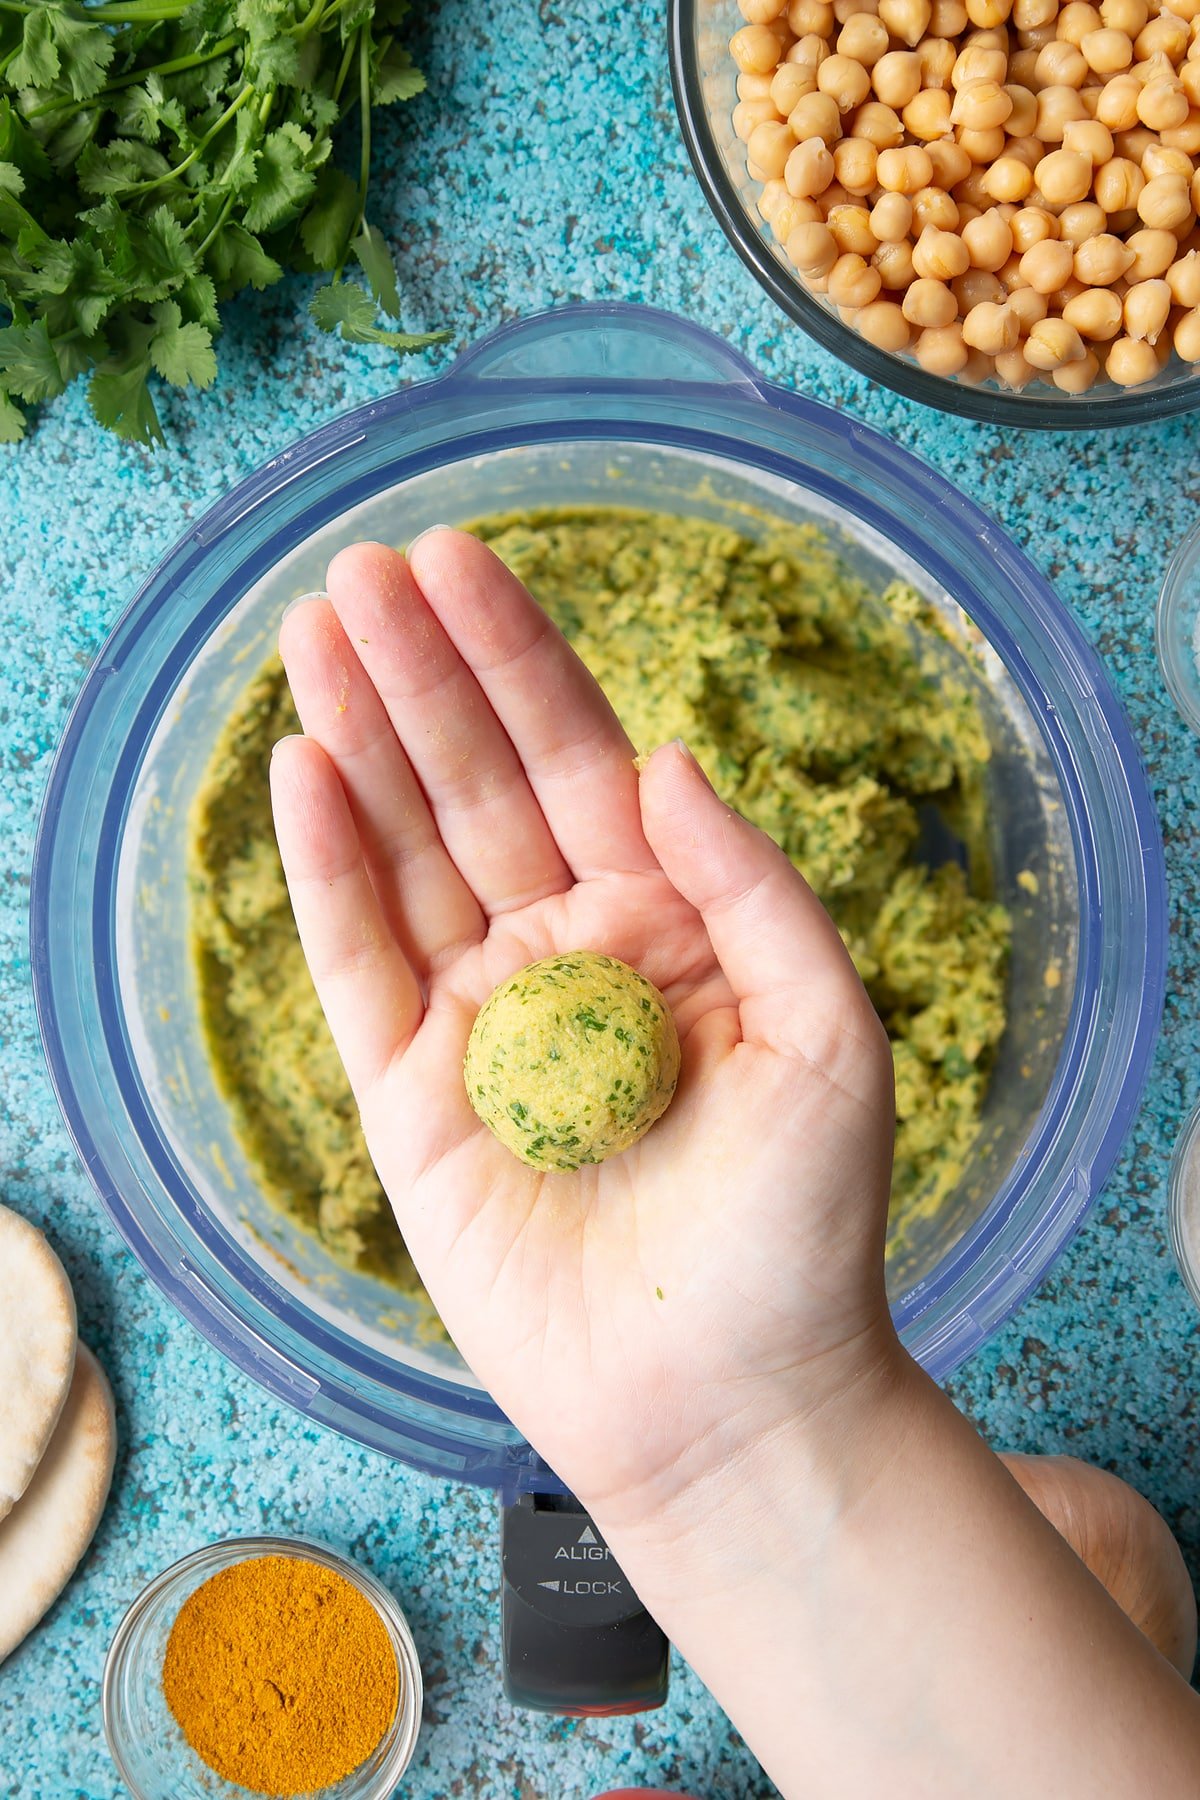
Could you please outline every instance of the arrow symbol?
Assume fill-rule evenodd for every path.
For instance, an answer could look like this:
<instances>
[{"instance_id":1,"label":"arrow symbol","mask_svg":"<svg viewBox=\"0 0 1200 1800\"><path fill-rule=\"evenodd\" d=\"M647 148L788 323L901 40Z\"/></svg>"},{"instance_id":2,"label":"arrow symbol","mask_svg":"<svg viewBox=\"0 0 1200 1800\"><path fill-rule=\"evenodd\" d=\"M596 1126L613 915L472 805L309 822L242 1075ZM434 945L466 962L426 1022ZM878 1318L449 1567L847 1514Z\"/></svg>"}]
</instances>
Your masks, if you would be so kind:
<instances>
[{"instance_id":1,"label":"arrow symbol","mask_svg":"<svg viewBox=\"0 0 1200 1800\"><path fill-rule=\"evenodd\" d=\"M545 1580L538 1583L540 1587L557 1592L560 1590L560 1582L557 1578L552 1580Z\"/></svg>"},{"instance_id":2,"label":"arrow symbol","mask_svg":"<svg viewBox=\"0 0 1200 1800\"><path fill-rule=\"evenodd\" d=\"M581 1544L597 1545L598 1540L594 1532L590 1526L586 1525L577 1542Z\"/></svg>"}]
</instances>

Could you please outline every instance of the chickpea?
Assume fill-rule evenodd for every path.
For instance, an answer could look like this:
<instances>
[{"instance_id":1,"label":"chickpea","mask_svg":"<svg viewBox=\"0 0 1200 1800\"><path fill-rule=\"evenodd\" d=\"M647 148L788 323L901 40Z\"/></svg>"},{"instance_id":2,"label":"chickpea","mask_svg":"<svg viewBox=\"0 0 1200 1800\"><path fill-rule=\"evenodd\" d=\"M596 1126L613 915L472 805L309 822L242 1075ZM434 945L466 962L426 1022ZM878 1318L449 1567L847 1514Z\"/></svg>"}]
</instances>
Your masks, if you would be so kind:
<instances>
[{"instance_id":1,"label":"chickpea","mask_svg":"<svg viewBox=\"0 0 1200 1800\"><path fill-rule=\"evenodd\" d=\"M1011 22L1019 32L1054 22L1058 11L1057 0L1014 0Z\"/></svg>"},{"instance_id":2,"label":"chickpea","mask_svg":"<svg viewBox=\"0 0 1200 1800\"><path fill-rule=\"evenodd\" d=\"M873 192L877 184L875 179L876 153L874 146L861 139L851 137L840 140L833 150L834 177L845 191L856 198L864 198Z\"/></svg>"},{"instance_id":3,"label":"chickpea","mask_svg":"<svg viewBox=\"0 0 1200 1800\"><path fill-rule=\"evenodd\" d=\"M1019 337L1019 320L1005 305L989 301L983 301L971 307L962 323L964 341L971 347L993 355L1016 348Z\"/></svg>"},{"instance_id":4,"label":"chickpea","mask_svg":"<svg viewBox=\"0 0 1200 1800\"><path fill-rule=\"evenodd\" d=\"M1103 27L1123 30L1132 39L1142 30L1150 15L1150 9L1147 0L1101 0L1100 11Z\"/></svg>"},{"instance_id":5,"label":"chickpea","mask_svg":"<svg viewBox=\"0 0 1200 1800\"><path fill-rule=\"evenodd\" d=\"M833 179L835 166L832 154L820 138L810 137L795 146L789 155L785 165L783 178L789 193L799 199L823 194Z\"/></svg>"},{"instance_id":6,"label":"chickpea","mask_svg":"<svg viewBox=\"0 0 1200 1800\"><path fill-rule=\"evenodd\" d=\"M1081 42L1080 51L1089 68L1104 79L1117 76L1128 69L1133 60L1133 45L1131 39L1124 31L1105 28L1088 34Z\"/></svg>"},{"instance_id":7,"label":"chickpea","mask_svg":"<svg viewBox=\"0 0 1200 1800\"><path fill-rule=\"evenodd\" d=\"M1194 158L1200 155L1200 105L1192 104L1187 118L1182 126L1160 132L1159 136L1161 144L1166 147L1183 151L1187 155ZM1196 69L1200 75L1200 60L1185 66Z\"/></svg>"},{"instance_id":8,"label":"chickpea","mask_svg":"<svg viewBox=\"0 0 1200 1800\"><path fill-rule=\"evenodd\" d=\"M1148 151L1158 143L1157 134L1142 126L1138 125L1127 130L1113 132L1114 149L1119 156L1135 162L1140 168L1142 160Z\"/></svg>"},{"instance_id":9,"label":"chickpea","mask_svg":"<svg viewBox=\"0 0 1200 1800\"><path fill-rule=\"evenodd\" d=\"M968 81L958 88L954 98L950 116L954 124L971 131L989 131L1006 124L1013 110L1012 98L996 80L988 78Z\"/></svg>"},{"instance_id":10,"label":"chickpea","mask_svg":"<svg viewBox=\"0 0 1200 1800\"><path fill-rule=\"evenodd\" d=\"M921 40L915 51L920 69L922 89L948 90L952 87L953 73L957 59L955 45L944 38L926 37Z\"/></svg>"},{"instance_id":11,"label":"chickpea","mask_svg":"<svg viewBox=\"0 0 1200 1800\"><path fill-rule=\"evenodd\" d=\"M779 115L786 118L801 99L817 90L815 75L810 66L785 62L778 67L771 82L770 97Z\"/></svg>"},{"instance_id":12,"label":"chickpea","mask_svg":"<svg viewBox=\"0 0 1200 1800\"><path fill-rule=\"evenodd\" d=\"M912 195L932 182L933 166L928 153L917 145L903 148L891 148L880 151L877 159L876 172L878 184L887 191Z\"/></svg>"},{"instance_id":13,"label":"chickpea","mask_svg":"<svg viewBox=\"0 0 1200 1800\"><path fill-rule=\"evenodd\" d=\"M1082 360L1088 352L1077 330L1061 318L1048 317L1036 323L1031 329L1024 347L1024 355L1035 368L1052 371L1066 364Z\"/></svg>"},{"instance_id":14,"label":"chickpea","mask_svg":"<svg viewBox=\"0 0 1200 1800\"><path fill-rule=\"evenodd\" d=\"M910 51L889 51L876 62L871 72L870 83L877 98L883 103L899 111L920 92L922 85L922 66L920 56Z\"/></svg>"},{"instance_id":15,"label":"chickpea","mask_svg":"<svg viewBox=\"0 0 1200 1800\"><path fill-rule=\"evenodd\" d=\"M1011 14L1012 0L966 0L968 18L978 27L988 29L1005 23Z\"/></svg>"},{"instance_id":16,"label":"chickpea","mask_svg":"<svg viewBox=\"0 0 1200 1800\"><path fill-rule=\"evenodd\" d=\"M1007 74L1008 59L1003 49L971 44L958 52L951 71L951 84L957 92L977 80L986 79L1001 83Z\"/></svg>"},{"instance_id":17,"label":"chickpea","mask_svg":"<svg viewBox=\"0 0 1200 1800\"><path fill-rule=\"evenodd\" d=\"M1138 118L1150 129L1157 131L1177 128L1186 121L1190 108L1188 97L1178 82L1172 78L1160 77L1149 82L1141 89L1137 104Z\"/></svg>"},{"instance_id":18,"label":"chickpea","mask_svg":"<svg viewBox=\"0 0 1200 1800\"><path fill-rule=\"evenodd\" d=\"M735 33L729 42L729 50L740 72L750 74L766 74L774 70L780 59L779 40L766 24L748 24Z\"/></svg>"},{"instance_id":19,"label":"chickpea","mask_svg":"<svg viewBox=\"0 0 1200 1800\"><path fill-rule=\"evenodd\" d=\"M1073 270L1075 278L1090 287L1105 287L1124 276L1134 259L1134 253L1127 250L1122 241L1109 233L1102 233L1081 243L1074 251Z\"/></svg>"},{"instance_id":20,"label":"chickpea","mask_svg":"<svg viewBox=\"0 0 1200 1800\"><path fill-rule=\"evenodd\" d=\"M1048 205L1062 207L1082 200L1090 193L1092 185L1092 167L1087 158L1068 149L1060 149L1049 153L1040 160L1034 172L1037 186Z\"/></svg>"},{"instance_id":21,"label":"chickpea","mask_svg":"<svg viewBox=\"0 0 1200 1800\"><path fill-rule=\"evenodd\" d=\"M1018 158L1005 154L996 160L983 174L983 185L989 197L998 202L1018 202L1028 197L1034 184L1032 171Z\"/></svg>"},{"instance_id":22,"label":"chickpea","mask_svg":"<svg viewBox=\"0 0 1200 1800\"><path fill-rule=\"evenodd\" d=\"M785 11L786 0L738 0L739 9L744 19L751 24L768 24Z\"/></svg>"},{"instance_id":23,"label":"chickpea","mask_svg":"<svg viewBox=\"0 0 1200 1800\"><path fill-rule=\"evenodd\" d=\"M958 126L956 135L959 146L967 152L973 163L982 169L994 162L1005 151L1006 135L1002 126L980 131Z\"/></svg>"},{"instance_id":24,"label":"chickpea","mask_svg":"<svg viewBox=\"0 0 1200 1800\"><path fill-rule=\"evenodd\" d=\"M1022 275L1027 284L1039 292L1050 295L1058 292L1073 274L1074 254L1069 244L1047 239L1034 245L1022 255L1020 266Z\"/></svg>"},{"instance_id":25,"label":"chickpea","mask_svg":"<svg viewBox=\"0 0 1200 1800\"><path fill-rule=\"evenodd\" d=\"M1038 51L1035 67L1038 88L1059 85L1081 90L1090 75L1089 65L1082 51L1075 45L1055 38Z\"/></svg>"},{"instance_id":26,"label":"chickpea","mask_svg":"<svg viewBox=\"0 0 1200 1800\"><path fill-rule=\"evenodd\" d=\"M853 14L860 12L878 15L878 0L832 0L834 19L838 25L844 24Z\"/></svg>"},{"instance_id":27,"label":"chickpea","mask_svg":"<svg viewBox=\"0 0 1200 1800\"><path fill-rule=\"evenodd\" d=\"M1200 361L1200 307L1184 313L1176 322L1173 334L1173 347L1183 360L1190 362Z\"/></svg>"},{"instance_id":28,"label":"chickpea","mask_svg":"<svg viewBox=\"0 0 1200 1800\"><path fill-rule=\"evenodd\" d=\"M844 113L852 110L862 103L870 91L870 75L863 65L845 56L836 54L824 60L817 71L817 86L820 92L833 99L840 112Z\"/></svg>"},{"instance_id":29,"label":"chickpea","mask_svg":"<svg viewBox=\"0 0 1200 1800\"><path fill-rule=\"evenodd\" d=\"M754 133L761 125L780 121L778 112L769 96L738 101L733 110L731 120L735 134L739 140L748 145Z\"/></svg>"},{"instance_id":30,"label":"chickpea","mask_svg":"<svg viewBox=\"0 0 1200 1800\"><path fill-rule=\"evenodd\" d=\"M1127 279L1131 282L1154 278L1167 272L1179 255L1178 242L1173 233L1164 229L1143 229L1132 232L1126 239L1126 247L1134 252L1135 259L1127 273Z\"/></svg>"},{"instance_id":31,"label":"chickpea","mask_svg":"<svg viewBox=\"0 0 1200 1800\"><path fill-rule=\"evenodd\" d=\"M1045 144L1058 144L1062 142L1066 124L1072 120L1082 119L1088 116L1078 90L1062 85L1043 88L1037 95L1037 114L1035 134Z\"/></svg>"},{"instance_id":32,"label":"chickpea","mask_svg":"<svg viewBox=\"0 0 1200 1800\"><path fill-rule=\"evenodd\" d=\"M1064 129L1063 148L1087 158L1095 169L1103 166L1113 159L1114 153L1112 134L1102 122L1094 119L1068 121Z\"/></svg>"},{"instance_id":33,"label":"chickpea","mask_svg":"<svg viewBox=\"0 0 1200 1800\"><path fill-rule=\"evenodd\" d=\"M1123 303L1123 315L1126 332L1131 338L1147 340L1150 344L1155 345L1167 324L1172 306L1172 292L1167 282L1161 278L1135 284L1126 293Z\"/></svg>"},{"instance_id":34,"label":"chickpea","mask_svg":"<svg viewBox=\"0 0 1200 1800\"><path fill-rule=\"evenodd\" d=\"M960 207L953 197L941 188L930 186L918 191L912 198L912 228L916 236L929 225L941 230L952 231L959 229L962 221L962 213Z\"/></svg>"},{"instance_id":35,"label":"chickpea","mask_svg":"<svg viewBox=\"0 0 1200 1800\"><path fill-rule=\"evenodd\" d=\"M1180 68L1178 74L1180 83L1193 105L1200 105L1200 60L1195 41L1189 59Z\"/></svg>"},{"instance_id":36,"label":"chickpea","mask_svg":"<svg viewBox=\"0 0 1200 1800\"><path fill-rule=\"evenodd\" d=\"M958 301L946 283L924 277L915 279L905 293L901 304L904 315L910 324L922 328L946 326L954 322L958 315Z\"/></svg>"},{"instance_id":37,"label":"chickpea","mask_svg":"<svg viewBox=\"0 0 1200 1800\"><path fill-rule=\"evenodd\" d=\"M830 46L825 37L814 33L800 38L787 53L785 60L789 63L809 68L815 82L815 73L820 64L831 52Z\"/></svg>"},{"instance_id":38,"label":"chickpea","mask_svg":"<svg viewBox=\"0 0 1200 1800\"><path fill-rule=\"evenodd\" d=\"M1106 373L1111 381L1122 387L1138 386L1152 379L1158 372L1158 361L1153 346L1146 341L1125 336L1115 339L1109 347L1105 364Z\"/></svg>"},{"instance_id":39,"label":"chickpea","mask_svg":"<svg viewBox=\"0 0 1200 1800\"><path fill-rule=\"evenodd\" d=\"M1157 142L1146 150L1141 163L1142 172L1147 181L1165 174L1176 174L1189 184L1195 171L1192 159L1184 153Z\"/></svg>"},{"instance_id":40,"label":"chickpea","mask_svg":"<svg viewBox=\"0 0 1200 1800\"><path fill-rule=\"evenodd\" d=\"M950 95L941 89L924 89L903 107L902 118L905 129L912 137L926 141L947 136L952 132Z\"/></svg>"},{"instance_id":41,"label":"chickpea","mask_svg":"<svg viewBox=\"0 0 1200 1800\"><path fill-rule=\"evenodd\" d=\"M1136 206L1145 185L1145 179L1138 165L1126 157L1113 157L1096 170L1093 183L1096 202L1110 215Z\"/></svg>"},{"instance_id":42,"label":"chickpea","mask_svg":"<svg viewBox=\"0 0 1200 1800\"><path fill-rule=\"evenodd\" d=\"M785 247L788 257L802 275L823 277L829 273L838 259L838 248L832 233L825 224L812 222L800 225L788 237Z\"/></svg>"},{"instance_id":43,"label":"chickpea","mask_svg":"<svg viewBox=\"0 0 1200 1800\"><path fill-rule=\"evenodd\" d=\"M945 39L955 39L966 30L969 21L965 6L961 0L933 0L929 30L931 35Z\"/></svg>"},{"instance_id":44,"label":"chickpea","mask_svg":"<svg viewBox=\"0 0 1200 1800\"><path fill-rule=\"evenodd\" d=\"M1011 391L1019 391L1040 375L1026 359L1020 347L998 354L994 361L994 370L996 377L1002 386Z\"/></svg>"},{"instance_id":45,"label":"chickpea","mask_svg":"<svg viewBox=\"0 0 1200 1800\"><path fill-rule=\"evenodd\" d=\"M902 241L882 244L872 257L872 262L880 276L882 285L890 291L903 293L914 281L916 273L913 261L913 248L910 242Z\"/></svg>"},{"instance_id":46,"label":"chickpea","mask_svg":"<svg viewBox=\"0 0 1200 1800\"><path fill-rule=\"evenodd\" d=\"M773 236L781 245L785 245L792 231L800 224L821 221L822 215L819 207L814 200L794 197L786 193L770 222Z\"/></svg>"},{"instance_id":47,"label":"chickpea","mask_svg":"<svg viewBox=\"0 0 1200 1800\"><path fill-rule=\"evenodd\" d=\"M1190 218L1192 210L1188 184L1182 177L1175 175L1161 175L1147 182L1136 202L1138 215L1147 227L1172 230Z\"/></svg>"},{"instance_id":48,"label":"chickpea","mask_svg":"<svg viewBox=\"0 0 1200 1800\"><path fill-rule=\"evenodd\" d=\"M866 101L855 113L851 122L853 135L869 140L879 149L901 146L904 136L904 130L900 117L893 109L878 102Z\"/></svg>"},{"instance_id":49,"label":"chickpea","mask_svg":"<svg viewBox=\"0 0 1200 1800\"><path fill-rule=\"evenodd\" d=\"M1003 304L1007 298L1007 289L994 273L970 267L963 275L956 277L950 284L960 315L964 316L974 307L982 303Z\"/></svg>"},{"instance_id":50,"label":"chickpea","mask_svg":"<svg viewBox=\"0 0 1200 1800\"><path fill-rule=\"evenodd\" d=\"M769 98L772 80L772 75L739 73L736 79L736 91L739 100Z\"/></svg>"},{"instance_id":51,"label":"chickpea","mask_svg":"<svg viewBox=\"0 0 1200 1800\"><path fill-rule=\"evenodd\" d=\"M1097 379L1100 371L1099 359L1093 351L1087 351L1081 360L1066 365L1052 372L1051 381L1056 388L1067 393L1078 394L1087 391Z\"/></svg>"},{"instance_id":52,"label":"chickpea","mask_svg":"<svg viewBox=\"0 0 1200 1800\"><path fill-rule=\"evenodd\" d=\"M969 253L961 238L954 234L928 227L921 234L913 250L913 265L918 275L948 281L965 272L970 263Z\"/></svg>"},{"instance_id":53,"label":"chickpea","mask_svg":"<svg viewBox=\"0 0 1200 1800\"><path fill-rule=\"evenodd\" d=\"M1192 177L1189 190L1190 209L1192 213L1200 212L1200 169Z\"/></svg>"},{"instance_id":54,"label":"chickpea","mask_svg":"<svg viewBox=\"0 0 1200 1800\"><path fill-rule=\"evenodd\" d=\"M1157 54L1165 54L1173 64L1183 60L1189 47L1190 33L1188 26L1184 21L1167 12L1163 12L1157 18L1151 18L1134 40L1134 48L1138 58L1147 60Z\"/></svg>"},{"instance_id":55,"label":"chickpea","mask_svg":"<svg viewBox=\"0 0 1200 1800\"><path fill-rule=\"evenodd\" d=\"M1049 310L1049 302L1046 296L1038 294L1035 290L1027 286L1020 286L1010 292L1007 303L1010 310L1018 319L1022 335L1027 335L1034 325L1046 317Z\"/></svg>"},{"instance_id":56,"label":"chickpea","mask_svg":"<svg viewBox=\"0 0 1200 1800\"><path fill-rule=\"evenodd\" d=\"M1061 8L1055 22L1057 35L1063 41L1077 46L1088 32L1100 28L1102 21L1101 14L1095 6L1088 4L1086 0L1070 0L1069 4Z\"/></svg>"},{"instance_id":57,"label":"chickpea","mask_svg":"<svg viewBox=\"0 0 1200 1800\"><path fill-rule=\"evenodd\" d=\"M960 372L968 363L970 352L963 339L960 327L956 323L941 327L922 330L915 347L917 361L926 372L941 376L951 376Z\"/></svg>"},{"instance_id":58,"label":"chickpea","mask_svg":"<svg viewBox=\"0 0 1200 1800\"><path fill-rule=\"evenodd\" d=\"M839 255L828 272L828 294L835 304L858 307L868 304L878 296L881 285L880 274L860 254L850 252Z\"/></svg>"},{"instance_id":59,"label":"chickpea","mask_svg":"<svg viewBox=\"0 0 1200 1800\"><path fill-rule=\"evenodd\" d=\"M917 44L929 28L932 12L931 0L880 0L879 15L889 32L911 48Z\"/></svg>"},{"instance_id":60,"label":"chickpea","mask_svg":"<svg viewBox=\"0 0 1200 1800\"><path fill-rule=\"evenodd\" d=\"M1036 64L1037 50L1021 48L1014 52L1009 59L1008 73L1009 81L1017 84L1034 93L1036 103Z\"/></svg>"},{"instance_id":61,"label":"chickpea","mask_svg":"<svg viewBox=\"0 0 1200 1800\"><path fill-rule=\"evenodd\" d=\"M861 336L881 349L896 353L908 347L911 335L910 327L898 304L892 301L877 300L866 305L858 312L855 327Z\"/></svg>"},{"instance_id":62,"label":"chickpea","mask_svg":"<svg viewBox=\"0 0 1200 1800\"><path fill-rule=\"evenodd\" d=\"M791 0L786 9L787 23L800 39L810 33L826 37L831 34L834 21L833 7L824 0Z\"/></svg>"},{"instance_id":63,"label":"chickpea","mask_svg":"<svg viewBox=\"0 0 1200 1800\"><path fill-rule=\"evenodd\" d=\"M1190 310L1200 307L1200 254L1193 250L1168 266L1165 272L1165 278L1170 292L1175 303Z\"/></svg>"},{"instance_id":64,"label":"chickpea","mask_svg":"<svg viewBox=\"0 0 1200 1800\"><path fill-rule=\"evenodd\" d=\"M1059 235L1058 220L1040 207L1028 206L1020 209L1010 222L1015 250L1023 254L1040 242L1057 239Z\"/></svg>"},{"instance_id":65,"label":"chickpea","mask_svg":"<svg viewBox=\"0 0 1200 1800\"><path fill-rule=\"evenodd\" d=\"M849 194L834 177L829 186L819 198L819 203L824 217L834 206L852 204L856 197Z\"/></svg>"},{"instance_id":66,"label":"chickpea","mask_svg":"<svg viewBox=\"0 0 1200 1800\"><path fill-rule=\"evenodd\" d=\"M899 242L907 237L912 223L912 202L905 196L894 193L884 193L874 206L869 214L871 229L880 243Z\"/></svg>"},{"instance_id":67,"label":"chickpea","mask_svg":"<svg viewBox=\"0 0 1200 1800\"><path fill-rule=\"evenodd\" d=\"M1068 301L1062 310L1062 318L1084 338L1093 341L1108 341L1117 335L1122 326L1123 315L1121 299L1108 288L1086 289Z\"/></svg>"},{"instance_id":68,"label":"chickpea","mask_svg":"<svg viewBox=\"0 0 1200 1800\"><path fill-rule=\"evenodd\" d=\"M766 182L756 202L756 209L762 219L770 223L774 218L783 199L787 198L787 188L780 179Z\"/></svg>"},{"instance_id":69,"label":"chickpea","mask_svg":"<svg viewBox=\"0 0 1200 1800\"><path fill-rule=\"evenodd\" d=\"M962 239L967 248L972 266L978 269L994 272L1003 266L1013 252L1013 240L1011 228L995 211L990 211L961 227Z\"/></svg>"},{"instance_id":70,"label":"chickpea","mask_svg":"<svg viewBox=\"0 0 1200 1800\"><path fill-rule=\"evenodd\" d=\"M1079 202L1064 208L1058 217L1060 239L1077 249L1081 243L1104 233L1109 221L1104 209L1094 202Z\"/></svg>"},{"instance_id":71,"label":"chickpea","mask_svg":"<svg viewBox=\"0 0 1200 1800\"><path fill-rule=\"evenodd\" d=\"M953 188L953 196L960 209L965 205L982 212L989 209L990 199L984 184L987 168L978 164L972 167L971 173Z\"/></svg>"},{"instance_id":72,"label":"chickpea","mask_svg":"<svg viewBox=\"0 0 1200 1800\"><path fill-rule=\"evenodd\" d=\"M933 166L935 183L949 191L971 173L973 166L970 159L960 146L951 141L939 140L925 145Z\"/></svg>"},{"instance_id":73,"label":"chickpea","mask_svg":"<svg viewBox=\"0 0 1200 1800\"><path fill-rule=\"evenodd\" d=\"M1122 131L1130 129L1138 123L1137 104L1141 89L1136 77L1126 74L1117 74L1107 81L1098 100L1095 117L1113 131Z\"/></svg>"},{"instance_id":74,"label":"chickpea","mask_svg":"<svg viewBox=\"0 0 1200 1800\"><path fill-rule=\"evenodd\" d=\"M850 252L868 260L878 247L878 242L870 228L868 211L864 206L847 203L831 208L826 214L825 222L842 253Z\"/></svg>"},{"instance_id":75,"label":"chickpea","mask_svg":"<svg viewBox=\"0 0 1200 1800\"><path fill-rule=\"evenodd\" d=\"M888 27L881 19L863 11L857 11L847 19L836 39L836 53L862 64L865 69L871 69L889 49Z\"/></svg>"},{"instance_id":76,"label":"chickpea","mask_svg":"<svg viewBox=\"0 0 1200 1800\"><path fill-rule=\"evenodd\" d=\"M756 126L747 144L748 157L762 170L768 179L781 179L789 157L796 144L796 139L788 125L782 121L768 120Z\"/></svg>"}]
</instances>

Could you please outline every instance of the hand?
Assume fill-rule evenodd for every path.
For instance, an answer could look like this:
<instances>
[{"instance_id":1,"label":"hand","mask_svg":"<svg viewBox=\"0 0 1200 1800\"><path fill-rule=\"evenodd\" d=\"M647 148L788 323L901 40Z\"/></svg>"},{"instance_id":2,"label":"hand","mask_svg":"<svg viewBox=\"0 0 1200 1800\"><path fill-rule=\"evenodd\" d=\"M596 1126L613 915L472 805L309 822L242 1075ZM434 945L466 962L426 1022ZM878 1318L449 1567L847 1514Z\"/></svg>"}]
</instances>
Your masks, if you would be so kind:
<instances>
[{"instance_id":1,"label":"hand","mask_svg":"<svg viewBox=\"0 0 1200 1800\"><path fill-rule=\"evenodd\" d=\"M419 1271L464 1357L516 1424L586 1505L615 1521L658 1507L782 1426L815 1414L899 1357L883 1290L883 1255L894 1111L888 1042L832 922L780 849L721 802L681 744L658 749L638 777L632 747L594 680L517 580L474 538L440 528L417 541L409 561L379 544L348 548L330 566L327 594L288 613L280 646L305 734L277 746L271 786L279 843L307 961L358 1101L369 1148ZM683 1046L679 1091L664 1118L629 1152L569 1175L524 1167L481 1125L466 1098L461 1066L474 1015L495 986L530 960L586 947L635 965L665 993Z\"/></svg>"}]
</instances>

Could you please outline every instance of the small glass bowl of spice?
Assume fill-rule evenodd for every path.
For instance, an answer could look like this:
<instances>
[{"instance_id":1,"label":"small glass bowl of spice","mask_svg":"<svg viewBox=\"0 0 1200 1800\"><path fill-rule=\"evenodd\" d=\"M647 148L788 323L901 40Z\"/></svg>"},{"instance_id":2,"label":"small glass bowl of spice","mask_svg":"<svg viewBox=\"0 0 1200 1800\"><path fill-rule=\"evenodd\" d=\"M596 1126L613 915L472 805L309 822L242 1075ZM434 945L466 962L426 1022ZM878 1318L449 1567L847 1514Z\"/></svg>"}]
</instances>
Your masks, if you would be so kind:
<instances>
[{"instance_id":1,"label":"small glass bowl of spice","mask_svg":"<svg viewBox=\"0 0 1200 1800\"><path fill-rule=\"evenodd\" d=\"M1178 546L1168 568L1159 598L1156 617L1156 648L1165 683L1180 713L1193 730L1200 735L1200 525L1196 525Z\"/></svg>"},{"instance_id":2,"label":"small glass bowl of spice","mask_svg":"<svg viewBox=\"0 0 1200 1800\"><path fill-rule=\"evenodd\" d=\"M309 1540L259 1536L224 1541L195 1551L160 1574L133 1603L114 1636L104 1671L103 1712L107 1741L116 1765L134 1800L243 1800L248 1793L283 1800L319 1795L322 1800L383 1800L391 1794L413 1755L421 1718L422 1682L416 1648L406 1620L391 1593L360 1567Z\"/></svg>"}]
</instances>

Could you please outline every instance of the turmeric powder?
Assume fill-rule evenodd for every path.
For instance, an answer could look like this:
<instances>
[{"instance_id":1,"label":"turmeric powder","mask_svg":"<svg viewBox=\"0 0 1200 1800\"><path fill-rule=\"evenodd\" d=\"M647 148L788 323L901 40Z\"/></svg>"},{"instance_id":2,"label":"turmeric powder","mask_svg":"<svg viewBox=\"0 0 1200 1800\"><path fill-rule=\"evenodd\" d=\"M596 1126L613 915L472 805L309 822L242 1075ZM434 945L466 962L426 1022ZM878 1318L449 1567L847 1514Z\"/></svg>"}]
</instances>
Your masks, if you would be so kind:
<instances>
[{"instance_id":1,"label":"turmeric powder","mask_svg":"<svg viewBox=\"0 0 1200 1800\"><path fill-rule=\"evenodd\" d=\"M375 1751L397 1714L400 1673L392 1642L378 1610L348 1579L305 1557L274 1554L249 1558L212 1576L184 1602L169 1636L161 1679L167 1704L192 1748L215 1772L251 1791L279 1799L329 1787L360 1766Z\"/></svg>"}]
</instances>

